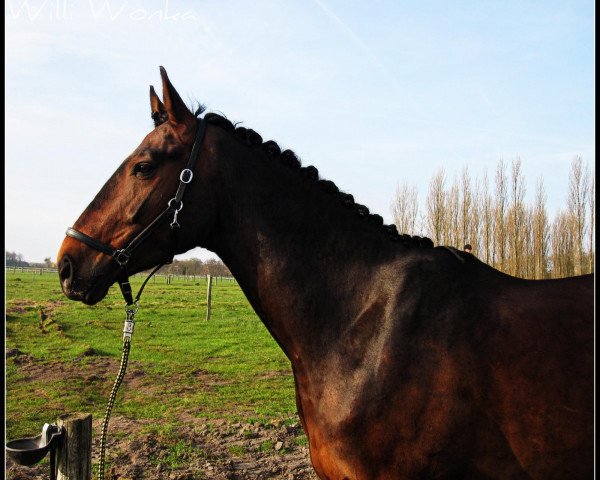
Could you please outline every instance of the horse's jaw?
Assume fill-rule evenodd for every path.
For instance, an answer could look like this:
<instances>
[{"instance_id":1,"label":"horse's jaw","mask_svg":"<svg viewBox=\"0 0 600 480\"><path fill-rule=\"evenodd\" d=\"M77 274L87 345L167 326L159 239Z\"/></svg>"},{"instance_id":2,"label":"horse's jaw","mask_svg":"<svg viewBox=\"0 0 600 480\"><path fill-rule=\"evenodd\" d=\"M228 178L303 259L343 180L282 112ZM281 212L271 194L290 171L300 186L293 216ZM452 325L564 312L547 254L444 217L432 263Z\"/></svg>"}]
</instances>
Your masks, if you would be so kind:
<instances>
[{"instance_id":1,"label":"horse's jaw","mask_svg":"<svg viewBox=\"0 0 600 480\"><path fill-rule=\"evenodd\" d=\"M103 300L106 296L110 287L114 281L108 281L103 277L101 276L87 282L83 279L75 279L77 280L68 286L61 282L62 291L67 298L74 301L79 301L87 305L91 306L96 304Z\"/></svg>"},{"instance_id":2,"label":"horse's jaw","mask_svg":"<svg viewBox=\"0 0 600 480\"><path fill-rule=\"evenodd\" d=\"M93 286L92 288L87 290L84 295L82 299L83 303L89 306L97 304L105 298L108 292L110 286Z\"/></svg>"}]
</instances>

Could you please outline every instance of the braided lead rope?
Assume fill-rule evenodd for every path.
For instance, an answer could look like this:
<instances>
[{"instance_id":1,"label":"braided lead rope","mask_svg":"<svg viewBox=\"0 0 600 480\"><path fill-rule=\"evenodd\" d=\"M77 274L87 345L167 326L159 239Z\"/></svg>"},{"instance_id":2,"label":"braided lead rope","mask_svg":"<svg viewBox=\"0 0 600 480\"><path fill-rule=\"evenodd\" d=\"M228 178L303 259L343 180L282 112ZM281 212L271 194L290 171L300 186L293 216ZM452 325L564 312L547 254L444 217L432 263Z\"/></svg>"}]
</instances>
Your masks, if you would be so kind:
<instances>
[{"instance_id":1,"label":"braided lead rope","mask_svg":"<svg viewBox=\"0 0 600 480\"><path fill-rule=\"evenodd\" d=\"M125 375L128 361L135 321L135 315L138 310L138 302L145 287L152 276L164 265L172 262L170 260L155 267L147 277L138 292L135 299L131 304L126 306L126 316L123 333L123 344L121 361L118 373L109 397L102 428L99 465L99 480L105 480L105 463L106 441L108 429L108 425L114 404L116 400L117 393Z\"/></svg>"},{"instance_id":2,"label":"braided lead rope","mask_svg":"<svg viewBox=\"0 0 600 480\"><path fill-rule=\"evenodd\" d=\"M106 410L102 428L100 452L99 467L99 480L104 480L106 440L109 420L112 412L118 389L121 384L124 377L127 366L131 342L129 338L123 341L123 348L120 369L111 392Z\"/></svg>"}]
</instances>

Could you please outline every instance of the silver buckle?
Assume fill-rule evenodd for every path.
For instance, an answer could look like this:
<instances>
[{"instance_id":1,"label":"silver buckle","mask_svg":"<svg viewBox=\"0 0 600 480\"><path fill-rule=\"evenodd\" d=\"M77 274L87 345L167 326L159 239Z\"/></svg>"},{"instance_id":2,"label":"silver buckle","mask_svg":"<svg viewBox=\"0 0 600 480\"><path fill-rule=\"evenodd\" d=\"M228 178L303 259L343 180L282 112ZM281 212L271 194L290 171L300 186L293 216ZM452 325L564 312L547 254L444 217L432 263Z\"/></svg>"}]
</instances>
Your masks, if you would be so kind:
<instances>
[{"instance_id":1,"label":"silver buckle","mask_svg":"<svg viewBox=\"0 0 600 480\"><path fill-rule=\"evenodd\" d=\"M182 170L180 174L180 181L185 184L186 184L190 183L193 177L193 173L190 169L186 168L187 169ZM189 176L187 179L187 182L184 178L184 174L190 175Z\"/></svg>"},{"instance_id":2,"label":"silver buckle","mask_svg":"<svg viewBox=\"0 0 600 480\"><path fill-rule=\"evenodd\" d=\"M122 267L126 265L130 258L130 255L123 249L119 250L117 250L113 255L113 257L118 264Z\"/></svg>"},{"instance_id":3,"label":"silver buckle","mask_svg":"<svg viewBox=\"0 0 600 480\"><path fill-rule=\"evenodd\" d=\"M179 208L175 208L175 211L178 212L183 208L183 202L181 199L179 202ZM176 201L176 198L174 197L168 201L168 206L171 207L172 203L172 202Z\"/></svg>"}]
</instances>

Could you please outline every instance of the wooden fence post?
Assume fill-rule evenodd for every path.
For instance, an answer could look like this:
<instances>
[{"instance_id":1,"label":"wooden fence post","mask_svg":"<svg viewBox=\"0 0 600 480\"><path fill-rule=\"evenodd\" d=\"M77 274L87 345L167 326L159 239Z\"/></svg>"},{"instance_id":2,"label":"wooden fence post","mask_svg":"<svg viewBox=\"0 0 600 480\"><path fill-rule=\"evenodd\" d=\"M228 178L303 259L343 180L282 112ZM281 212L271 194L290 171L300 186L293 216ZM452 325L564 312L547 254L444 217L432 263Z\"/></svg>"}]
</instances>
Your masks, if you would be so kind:
<instances>
[{"instance_id":1,"label":"wooden fence post","mask_svg":"<svg viewBox=\"0 0 600 480\"><path fill-rule=\"evenodd\" d=\"M207 310L206 321L210 320L211 308L211 298L212 282L212 278L210 274L207 277Z\"/></svg>"},{"instance_id":2,"label":"wooden fence post","mask_svg":"<svg viewBox=\"0 0 600 480\"><path fill-rule=\"evenodd\" d=\"M64 428L65 434L57 450L57 469L58 471L57 480L91 480L92 427L92 414L75 413L61 415L57 420L57 425Z\"/></svg>"}]
</instances>

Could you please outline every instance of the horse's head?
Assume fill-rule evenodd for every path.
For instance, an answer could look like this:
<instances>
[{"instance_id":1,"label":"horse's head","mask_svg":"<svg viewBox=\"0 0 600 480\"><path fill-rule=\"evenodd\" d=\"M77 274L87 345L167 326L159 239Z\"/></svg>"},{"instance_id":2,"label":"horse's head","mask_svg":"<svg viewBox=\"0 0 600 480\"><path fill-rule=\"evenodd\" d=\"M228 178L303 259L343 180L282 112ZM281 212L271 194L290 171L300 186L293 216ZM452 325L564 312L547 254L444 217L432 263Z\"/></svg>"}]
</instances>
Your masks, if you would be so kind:
<instances>
[{"instance_id":1,"label":"horse's head","mask_svg":"<svg viewBox=\"0 0 600 480\"><path fill-rule=\"evenodd\" d=\"M174 254L183 252L197 245L214 220L214 210L211 206L211 163L207 139L201 143L193 170L193 179L189 172L184 173L199 127L198 119L186 106L168 78L165 70L161 67L164 104L150 86L151 110L155 128L124 161L77 220L63 242L58 255L59 275L63 291L69 298L92 305L103 299L109 288L123 272L121 264L126 260L127 274L133 274L169 260ZM201 211L190 212L178 201L171 201L171 209L167 212L169 201L174 198L181 184L190 181L183 200L186 204L203 205ZM111 250L127 249L133 240L135 248L122 254L111 255ZM171 228L177 209L181 209L176 218L179 228ZM160 217L159 221L146 231L144 230ZM138 243L140 233L146 238Z\"/></svg>"}]
</instances>

